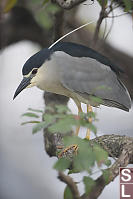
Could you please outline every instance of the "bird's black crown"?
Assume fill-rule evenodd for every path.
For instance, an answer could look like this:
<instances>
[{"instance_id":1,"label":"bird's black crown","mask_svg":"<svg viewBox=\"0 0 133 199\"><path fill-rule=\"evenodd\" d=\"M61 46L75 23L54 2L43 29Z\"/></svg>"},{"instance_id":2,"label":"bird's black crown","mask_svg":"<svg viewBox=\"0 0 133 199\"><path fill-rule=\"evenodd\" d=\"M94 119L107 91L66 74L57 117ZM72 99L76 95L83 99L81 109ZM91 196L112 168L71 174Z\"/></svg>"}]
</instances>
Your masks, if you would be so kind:
<instances>
[{"instance_id":1,"label":"bird's black crown","mask_svg":"<svg viewBox=\"0 0 133 199\"><path fill-rule=\"evenodd\" d=\"M110 67L115 73L123 72L123 70L114 64L107 58L94 50L85 46L79 44L68 42L58 42L58 43L51 48L52 49L45 48L35 54L28 59L24 65L22 71L23 75L27 75L33 68L38 68L42 66L42 65L45 61L50 59L51 55L52 54L57 51L62 51L74 57L89 57L93 59L95 59L101 63L106 65Z\"/></svg>"},{"instance_id":2,"label":"bird's black crown","mask_svg":"<svg viewBox=\"0 0 133 199\"><path fill-rule=\"evenodd\" d=\"M45 48L43 49L32 56L28 59L24 65L22 70L22 74L25 75L29 74L29 73L33 68L37 68L41 67L44 62L49 59L50 59L50 55L51 53L49 49L47 48Z\"/></svg>"}]
</instances>

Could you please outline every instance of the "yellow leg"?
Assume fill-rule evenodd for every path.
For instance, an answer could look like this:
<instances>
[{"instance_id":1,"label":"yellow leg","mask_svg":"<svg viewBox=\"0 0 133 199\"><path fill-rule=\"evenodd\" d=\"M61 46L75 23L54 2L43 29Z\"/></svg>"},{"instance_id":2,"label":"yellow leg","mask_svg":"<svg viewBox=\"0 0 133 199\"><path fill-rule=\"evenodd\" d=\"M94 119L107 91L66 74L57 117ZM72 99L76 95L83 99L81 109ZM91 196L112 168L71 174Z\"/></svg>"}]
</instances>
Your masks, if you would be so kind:
<instances>
[{"instance_id":1,"label":"yellow leg","mask_svg":"<svg viewBox=\"0 0 133 199\"><path fill-rule=\"evenodd\" d=\"M90 140L90 129L88 129L87 128L86 139ZM89 105L87 105L87 113L92 112L93 111L91 106ZM92 119L91 117L87 120L91 123L92 123Z\"/></svg>"},{"instance_id":2,"label":"yellow leg","mask_svg":"<svg viewBox=\"0 0 133 199\"><path fill-rule=\"evenodd\" d=\"M77 126L76 128L75 135L78 136L80 128L80 126Z\"/></svg>"}]
</instances>

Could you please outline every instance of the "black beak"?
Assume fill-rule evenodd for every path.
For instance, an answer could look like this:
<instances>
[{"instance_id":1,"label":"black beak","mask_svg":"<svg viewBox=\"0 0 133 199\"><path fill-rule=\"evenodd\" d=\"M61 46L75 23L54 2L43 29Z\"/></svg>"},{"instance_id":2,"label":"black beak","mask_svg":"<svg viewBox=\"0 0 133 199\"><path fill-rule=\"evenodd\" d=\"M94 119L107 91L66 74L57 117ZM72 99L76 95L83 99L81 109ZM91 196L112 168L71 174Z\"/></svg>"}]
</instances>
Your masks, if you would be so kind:
<instances>
[{"instance_id":1,"label":"black beak","mask_svg":"<svg viewBox=\"0 0 133 199\"><path fill-rule=\"evenodd\" d=\"M33 79L29 76L30 77L24 77L23 79L16 90L14 95L13 100L15 99L18 94L30 84L30 80Z\"/></svg>"}]
</instances>

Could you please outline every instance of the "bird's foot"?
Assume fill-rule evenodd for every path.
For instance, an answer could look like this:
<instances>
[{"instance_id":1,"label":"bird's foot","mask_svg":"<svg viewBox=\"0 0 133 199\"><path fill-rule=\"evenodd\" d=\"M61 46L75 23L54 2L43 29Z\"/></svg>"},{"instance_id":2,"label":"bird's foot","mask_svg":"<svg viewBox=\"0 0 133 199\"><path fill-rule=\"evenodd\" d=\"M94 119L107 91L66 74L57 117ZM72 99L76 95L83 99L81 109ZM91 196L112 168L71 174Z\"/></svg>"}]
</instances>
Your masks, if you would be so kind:
<instances>
[{"instance_id":1,"label":"bird's foot","mask_svg":"<svg viewBox=\"0 0 133 199\"><path fill-rule=\"evenodd\" d=\"M63 146L61 145L59 145L55 147L58 149L63 149Z\"/></svg>"},{"instance_id":2,"label":"bird's foot","mask_svg":"<svg viewBox=\"0 0 133 199\"><path fill-rule=\"evenodd\" d=\"M78 147L78 145L76 144L72 144L74 145L71 145L67 147L62 151L58 154L58 158L66 157L67 155L72 154L77 155Z\"/></svg>"}]
</instances>

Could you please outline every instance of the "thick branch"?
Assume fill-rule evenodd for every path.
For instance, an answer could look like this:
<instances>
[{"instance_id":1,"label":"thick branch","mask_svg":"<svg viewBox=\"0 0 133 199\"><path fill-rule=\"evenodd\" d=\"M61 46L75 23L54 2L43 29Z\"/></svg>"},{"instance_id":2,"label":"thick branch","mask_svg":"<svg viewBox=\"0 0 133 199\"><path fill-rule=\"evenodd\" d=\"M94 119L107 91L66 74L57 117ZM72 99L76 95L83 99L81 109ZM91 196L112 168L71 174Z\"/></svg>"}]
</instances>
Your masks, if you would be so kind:
<instances>
[{"instance_id":1,"label":"thick branch","mask_svg":"<svg viewBox=\"0 0 133 199\"><path fill-rule=\"evenodd\" d=\"M66 176L62 173L59 174L59 179L64 182L68 185L72 192L76 197L76 198L85 199L97 199L102 192L106 185L107 185L117 177L115 176L118 176L120 167L125 167L129 164L133 164L133 138L124 136L112 135L102 135L104 136L96 137L96 138L89 141L92 146L95 143L99 144L101 147L105 149L106 148L109 153L110 156L118 158L112 166L108 169L106 169L106 172L108 172L108 180L102 175L95 180L95 184L94 185L91 189L91 191L88 195L84 194L80 197L79 196L77 188L75 185L75 184L72 179L68 176ZM75 192L73 191L76 190Z\"/></svg>"},{"instance_id":2,"label":"thick branch","mask_svg":"<svg viewBox=\"0 0 133 199\"><path fill-rule=\"evenodd\" d=\"M97 137L96 138L89 141L92 146L94 143L98 144L109 153L109 156L112 157L118 158L121 154L124 149L125 149L124 147L128 146L132 146L133 144L133 138L125 136L115 135L105 135ZM63 146L62 134L56 134L46 133L45 136L45 142L47 142L46 146L45 144L46 150L50 156L56 156L56 152L58 151L58 145ZM133 149L132 152L132 157L131 155L129 163L133 164ZM53 148L54 146L54 150L52 150ZM51 137L52 135L52 139ZM71 154L70 155L71 157Z\"/></svg>"},{"instance_id":3,"label":"thick branch","mask_svg":"<svg viewBox=\"0 0 133 199\"><path fill-rule=\"evenodd\" d=\"M113 135L105 135L97 137L94 139L90 140L90 141L92 144L95 143L99 144L101 147L108 151L110 157L114 157L118 158L121 154L124 149L125 146L128 146L133 145L133 138L131 137L117 135L111 134ZM130 158L130 163L133 163L133 159L131 159ZM131 157L133 158L133 156Z\"/></svg>"}]
</instances>

